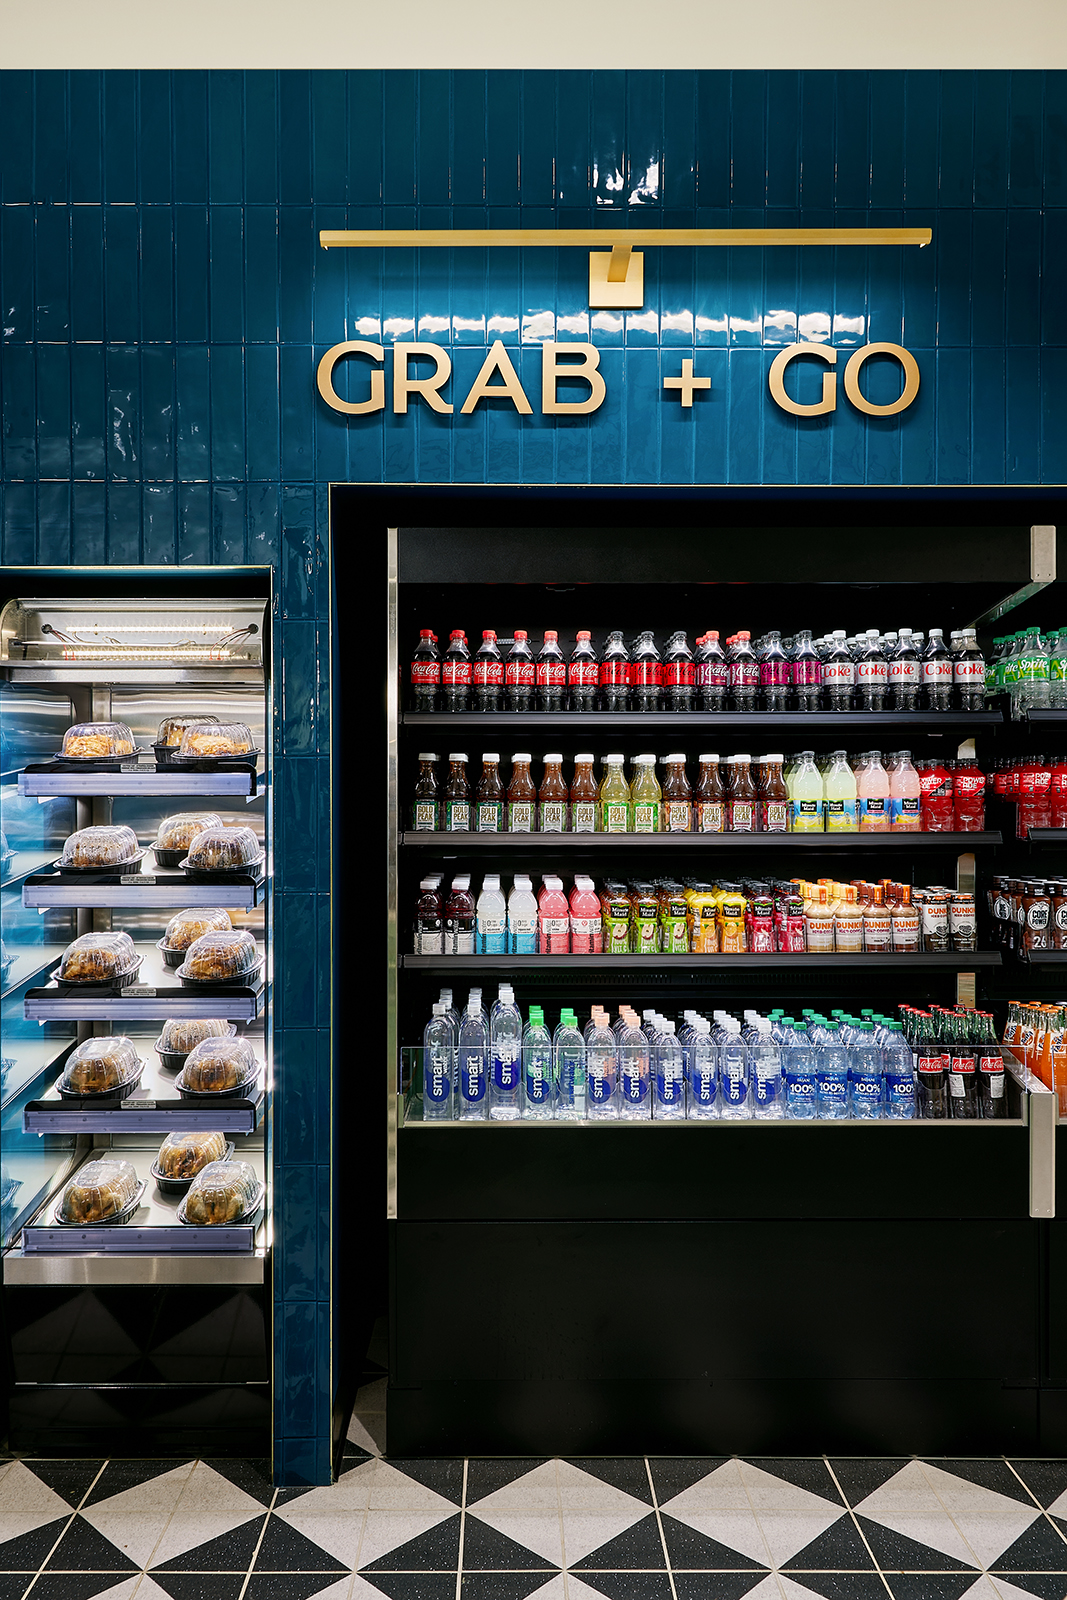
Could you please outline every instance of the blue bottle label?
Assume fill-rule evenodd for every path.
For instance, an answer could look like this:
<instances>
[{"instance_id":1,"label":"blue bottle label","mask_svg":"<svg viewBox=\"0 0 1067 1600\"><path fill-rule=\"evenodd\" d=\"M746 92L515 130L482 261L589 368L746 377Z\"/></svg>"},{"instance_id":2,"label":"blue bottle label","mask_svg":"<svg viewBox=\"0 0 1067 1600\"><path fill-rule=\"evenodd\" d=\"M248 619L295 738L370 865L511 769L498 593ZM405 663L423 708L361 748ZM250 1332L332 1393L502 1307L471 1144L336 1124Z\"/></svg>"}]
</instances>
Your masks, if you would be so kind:
<instances>
[{"instance_id":1,"label":"blue bottle label","mask_svg":"<svg viewBox=\"0 0 1067 1600\"><path fill-rule=\"evenodd\" d=\"M487 1087L484 1057L480 1052L464 1054L461 1060L460 1073L460 1092L464 1100L469 1103L478 1103L484 1099Z\"/></svg>"},{"instance_id":2,"label":"blue bottle label","mask_svg":"<svg viewBox=\"0 0 1067 1600\"><path fill-rule=\"evenodd\" d=\"M764 1108L777 1104L781 1082L780 1071L764 1073L757 1069L752 1075L752 1090L754 1103L757 1107Z\"/></svg>"},{"instance_id":3,"label":"blue bottle label","mask_svg":"<svg viewBox=\"0 0 1067 1600\"><path fill-rule=\"evenodd\" d=\"M839 1100L843 1102L847 1097L847 1078L844 1072L836 1073L819 1073L817 1079L819 1097L828 1100Z\"/></svg>"},{"instance_id":4,"label":"blue bottle label","mask_svg":"<svg viewBox=\"0 0 1067 1600\"><path fill-rule=\"evenodd\" d=\"M494 1087L501 1092L511 1092L517 1089L519 1082L519 1065L516 1054L510 1049L496 1047L493 1052L492 1065L492 1078Z\"/></svg>"},{"instance_id":5,"label":"blue bottle label","mask_svg":"<svg viewBox=\"0 0 1067 1600\"><path fill-rule=\"evenodd\" d=\"M683 1100L683 1076L679 1065L676 1070L672 1067L658 1068L656 1074L656 1101L660 1106L675 1107Z\"/></svg>"},{"instance_id":6,"label":"blue bottle label","mask_svg":"<svg viewBox=\"0 0 1067 1600\"><path fill-rule=\"evenodd\" d=\"M424 1080L423 1091L425 1100L438 1105L448 1103L451 1091L451 1076L447 1057L427 1051L424 1060Z\"/></svg>"},{"instance_id":7,"label":"blue bottle label","mask_svg":"<svg viewBox=\"0 0 1067 1600\"><path fill-rule=\"evenodd\" d=\"M551 1083L549 1070L546 1062L542 1059L535 1058L524 1067L524 1084L527 1101L532 1105L544 1105L551 1100Z\"/></svg>"},{"instance_id":8,"label":"blue bottle label","mask_svg":"<svg viewBox=\"0 0 1067 1600\"><path fill-rule=\"evenodd\" d=\"M649 1084L648 1079L640 1074L624 1070L620 1076L620 1086L622 1097L626 1103L633 1105L642 1103L648 1094Z\"/></svg>"},{"instance_id":9,"label":"blue bottle label","mask_svg":"<svg viewBox=\"0 0 1067 1600\"><path fill-rule=\"evenodd\" d=\"M914 1081L911 1072L904 1075L891 1075L887 1073L885 1081L887 1097L890 1102L905 1104L914 1102L915 1094Z\"/></svg>"},{"instance_id":10,"label":"blue bottle label","mask_svg":"<svg viewBox=\"0 0 1067 1600\"><path fill-rule=\"evenodd\" d=\"M694 1105L705 1108L713 1106L716 1100L717 1088L715 1067L713 1062L703 1062L690 1068L689 1077L690 1094Z\"/></svg>"},{"instance_id":11,"label":"blue bottle label","mask_svg":"<svg viewBox=\"0 0 1067 1600\"><path fill-rule=\"evenodd\" d=\"M733 1068L729 1065L723 1068L721 1080L721 1090L723 1104L732 1107L746 1104L748 1086L743 1071L739 1068Z\"/></svg>"},{"instance_id":12,"label":"blue bottle label","mask_svg":"<svg viewBox=\"0 0 1067 1600\"><path fill-rule=\"evenodd\" d=\"M817 1095L817 1083L814 1075L788 1075L786 1081L788 1099L798 1102L814 1102Z\"/></svg>"},{"instance_id":13,"label":"blue bottle label","mask_svg":"<svg viewBox=\"0 0 1067 1600\"><path fill-rule=\"evenodd\" d=\"M876 1107L880 1104L882 1095L882 1080L881 1075L868 1074L855 1074L852 1083L853 1097L857 1102L871 1107Z\"/></svg>"}]
</instances>

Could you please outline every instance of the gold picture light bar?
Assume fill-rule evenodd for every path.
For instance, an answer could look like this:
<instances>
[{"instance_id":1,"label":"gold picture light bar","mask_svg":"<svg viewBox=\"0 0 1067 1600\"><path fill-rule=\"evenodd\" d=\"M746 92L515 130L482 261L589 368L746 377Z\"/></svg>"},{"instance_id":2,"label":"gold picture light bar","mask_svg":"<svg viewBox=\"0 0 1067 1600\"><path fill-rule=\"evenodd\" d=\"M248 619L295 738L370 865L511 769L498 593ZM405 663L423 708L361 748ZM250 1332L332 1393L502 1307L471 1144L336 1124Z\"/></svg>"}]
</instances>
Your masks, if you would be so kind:
<instances>
[{"instance_id":1,"label":"gold picture light bar","mask_svg":"<svg viewBox=\"0 0 1067 1600\"><path fill-rule=\"evenodd\" d=\"M321 230L319 237L322 248L526 248L530 247L589 248L589 303L592 308L631 308L643 306L643 255L636 247L703 247L846 246L926 246L933 239L930 228L770 228L684 229L491 229Z\"/></svg>"}]
</instances>

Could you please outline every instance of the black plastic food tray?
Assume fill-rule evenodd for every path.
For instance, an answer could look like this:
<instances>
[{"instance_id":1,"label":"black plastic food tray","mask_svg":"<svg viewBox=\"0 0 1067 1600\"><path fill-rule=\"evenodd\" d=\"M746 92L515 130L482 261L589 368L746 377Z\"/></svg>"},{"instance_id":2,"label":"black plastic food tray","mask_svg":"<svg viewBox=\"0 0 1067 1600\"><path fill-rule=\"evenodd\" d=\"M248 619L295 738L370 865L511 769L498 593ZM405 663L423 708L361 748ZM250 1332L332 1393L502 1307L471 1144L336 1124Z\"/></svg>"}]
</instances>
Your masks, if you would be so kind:
<instances>
[{"instance_id":1,"label":"black plastic food tray","mask_svg":"<svg viewBox=\"0 0 1067 1600\"><path fill-rule=\"evenodd\" d=\"M53 863L54 869L61 877L90 878L124 877L138 875L147 853L146 849L141 849L133 856L121 862L81 867L63 863L59 858Z\"/></svg>"},{"instance_id":2,"label":"black plastic food tray","mask_svg":"<svg viewBox=\"0 0 1067 1600\"><path fill-rule=\"evenodd\" d=\"M169 1196L183 1196L187 1193L195 1178L196 1174L189 1178L175 1178L161 1174L155 1162L150 1169L151 1174L161 1194ZM232 1159L235 1152L235 1144L229 1140L226 1145L224 1155L215 1159L223 1161L228 1161Z\"/></svg>"},{"instance_id":3,"label":"black plastic food tray","mask_svg":"<svg viewBox=\"0 0 1067 1600\"><path fill-rule=\"evenodd\" d=\"M240 754L231 754L217 757L201 756L183 757L176 755L157 760L157 769L162 770L179 770L208 773L227 771L255 770L263 753L259 748Z\"/></svg>"},{"instance_id":4,"label":"black plastic food tray","mask_svg":"<svg viewBox=\"0 0 1067 1600\"><path fill-rule=\"evenodd\" d=\"M184 976L181 971L182 963L177 967L176 972L182 986L204 991L233 986L256 987L264 966L264 958L261 957L254 967L248 969L244 972L217 979L197 979Z\"/></svg>"},{"instance_id":5,"label":"black plastic food tray","mask_svg":"<svg viewBox=\"0 0 1067 1600\"><path fill-rule=\"evenodd\" d=\"M57 1081L56 1090L62 1099L92 1106L125 1100L139 1085L143 1075L145 1063L141 1060L138 1072L126 1083L117 1088L95 1093L77 1092L63 1088Z\"/></svg>"},{"instance_id":6,"label":"black plastic food tray","mask_svg":"<svg viewBox=\"0 0 1067 1600\"><path fill-rule=\"evenodd\" d=\"M146 1182L140 1181L137 1186L134 1197L120 1212L96 1222L79 1221L75 1222L64 1219L61 1214L63 1196L61 1196L52 1213L54 1222L61 1227L75 1229L110 1227L121 1225L130 1220L142 1203L147 1187Z\"/></svg>"},{"instance_id":7,"label":"black plastic food tray","mask_svg":"<svg viewBox=\"0 0 1067 1600\"><path fill-rule=\"evenodd\" d=\"M258 1065L255 1073L249 1078L229 1089L220 1091L194 1091L186 1089L179 1082L174 1085L182 1099L205 1104L238 1099L250 1099L256 1090L261 1076Z\"/></svg>"},{"instance_id":8,"label":"black plastic food tray","mask_svg":"<svg viewBox=\"0 0 1067 1600\"><path fill-rule=\"evenodd\" d=\"M119 771L123 762L133 762L148 754L147 749L135 748L132 752L104 757L87 757L83 758L71 757L56 753L48 763L35 766L34 770L68 772Z\"/></svg>"},{"instance_id":9,"label":"black plastic food tray","mask_svg":"<svg viewBox=\"0 0 1067 1600\"><path fill-rule=\"evenodd\" d=\"M59 976L60 966L56 967L49 975L63 993L75 994L80 992L99 993L120 991L134 982L143 963L143 957L137 956L135 965L126 972L105 980L68 980Z\"/></svg>"},{"instance_id":10,"label":"black plastic food tray","mask_svg":"<svg viewBox=\"0 0 1067 1600\"><path fill-rule=\"evenodd\" d=\"M265 869L265 851L252 861L231 867L198 868L189 866L187 853L175 864L184 871L190 882L211 883L222 880L222 887L227 877L245 876L257 879L262 877Z\"/></svg>"},{"instance_id":11,"label":"black plastic food tray","mask_svg":"<svg viewBox=\"0 0 1067 1600\"><path fill-rule=\"evenodd\" d=\"M158 1039L153 1046L159 1059L161 1068L173 1072L179 1072L184 1065L190 1052L181 1052L161 1051L158 1047ZM236 1036L237 1030L233 1023L228 1023L228 1035L217 1036L221 1038Z\"/></svg>"},{"instance_id":12,"label":"black plastic food tray","mask_svg":"<svg viewBox=\"0 0 1067 1600\"><path fill-rule=\"evenodd\" d=\"M224 1226L228 1227L254 1224L258 1217L263 1204L265 1188L264 1184L260 1182L254 1203L251 1207L238 1217L230 1219L225 1223L217 1225L193 1223L185 1216L185 1200L183 1200L176 1212L179 1222L187 1226L209 1229L214 1226Z\"/></svg>"}]
</instances>

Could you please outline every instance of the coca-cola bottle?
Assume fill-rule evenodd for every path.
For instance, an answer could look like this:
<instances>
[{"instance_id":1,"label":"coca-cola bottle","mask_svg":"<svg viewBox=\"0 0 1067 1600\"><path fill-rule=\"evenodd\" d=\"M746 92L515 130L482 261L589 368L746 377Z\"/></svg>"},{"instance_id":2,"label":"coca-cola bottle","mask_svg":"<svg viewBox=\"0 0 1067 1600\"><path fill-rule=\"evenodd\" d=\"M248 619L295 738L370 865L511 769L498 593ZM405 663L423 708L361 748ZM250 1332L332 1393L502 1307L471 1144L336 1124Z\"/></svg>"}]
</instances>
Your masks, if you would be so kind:
<instances>
[{"instance_id":1,"label":"coca-cola bottle","mask_svg":"<svg viewBox=\"0 0 1067 1600\"><path fill-rule=\"evenodd\" d=\"M922 679L928 710L946 712L951 709L953 678L953 664L943 639L943 631L939 628L930 628L930 636L922 656Z\"/></svg>"},{"instance_id":2,"label":"coca-cola bottle","mask_svg":"<svg viewBox=\"0 0 1067 1600\"><path fill-rule=\"evenodd\" d=\"M754 711L756 707L760 680L760 664L751 646L750 631L742 630L733 637L728 658L729 688L734 708L739 711Z\"/></svg>"},{"instance_id":3,"label":"coca-cola bottle","mask_svg":"<svg viewBox=\"0 0 1067 1600\"><path fill-rule=\"evenodd\" d=\"M472 665L472 676L475 710L482 712L496 712L500 711L504 685L504 663L498 647L496 633L492 630L483 630L482 643L475 656Z\"/></svg>"},{"instance_id":4,"label":"coca-cola bottle","mask_svg":"<svg viewBox=\"0 0 1067 1600\"><path fill-rule=\"evenodd\" d=\"M599 664L591 643L591 634L587 630L577 632L575 647L571 654L568 670L568 684L571 710L578 712L594 711L599 677Z\"/></svg>"},{"instance_id":5,"label":"coca-cola bottle","mask_svg":"<svg viewBox=\"0 0 1067 1600\"><path fill-rule=\"evenodd\" d=\"M867 642L856 664L856 675L861 710L879 712L883 710L888 689L888 664L884 655L877 630L867 630Z\"/></svg>"},{"instance_id":6,"label":"coca-cola bottle","mask_svg":"<svg viewBox=\"0 0 1067 1600\"><path fill-rule=\"evenodd\" d=\"M567 672L565 660L558 644L558 633L552 630L545 630L543 646L538 654L535 671L535 683L539 708L546 712L562 711L566 684Z\"/></svg>"},{"instance_id":7,"label":"coca-cola bottle","mask_svg":"<svg viewBox=\"0 0 1067 1600\"><path fill-rule=\"evenodd\" d=\"M511 649L505 661L505 692L506 706L509 711L524 712L530 710L535 690L535 662L528 643L527 631L516 629Z\"/></svg>"},{"instance_id":8,"label":"coca-cola bottle","mask_svg":"<svg viewBox=\"0 0 1067 1600\"><path fill-rule=\"evenodd\" d=\"M816 711L818 707L822 683L822 663L812 641L811 629L802 629L796 634L792 664L792 681L798 704L798 709L802 711Z\"/></svg>"},{"instance_id":9,"label":"coca-cola bottle","mask_svg":"<svg viewBox=\"0 0 1067 1600\"><path fill-rule=\"evenodd\" d=\"M985 695L986 663L977 642L975 628L964 628L962 632L960 649L953 663L953 680L959 703L960 709L968 711L980 711L984 709Z\"/></svg>"},{"instance_id":10,"label":"coca-cola bottle","mask_svg":"<svg viewBox=\"0 0 1067 1600\"><path fill-rule=\"evenodd\" d=\"M710 630L704 637L699 646L695 664L696 691L700 709L706 711L722 711L725 706L728 683L728 662L720 642L718 630Z\"/></svg>"},{"instance_id":11,"label":"coca-cola bottle","mask_svg":"<svg viewBox=\"0 0 1067 1600\"><path fill-rule=\"evenodd\" d=\"M442 698L445 712L460 713L469 711L472 679L472 664L465 634L462 630L453 630L441 666Z\"/></svg>"},{"instance_id":12,"label":"coca-cola bottle","mask_svg":"<svg viewBox=\"0 0 1067 1600\"><path fill-rule=\"evenodd\" d=\"M687 711L692 709L695 689L695 667L693 655L688 645L685 631L673 633L665 650L663 669L666 709L673 711Z\"/></svg>"},{"instance_id":13,"label":"coca-cola bottle","mask_svg":"<svg viewBox=\"0 0 1067 1600\"><path fill-rule=\"evenodd\" d=\"M832 644L823 665L823 682L830 710L846 711L851 710L856 679L856 664L846 642L846 633L843 628L833 631Z\"/></svg>"},{"instance_id":14,"label":"coca-cola bottle","mask_svg":"<svg viewBox=\"0 0 1067 1600\"><path fill-rule=\"evenodd\" d=\"M760 655L760 684L764 708L769 711L785 711L791 682L791 664L782 644L780 631L770 631L766 636Z\"/></svg>"},{"instance_id":15,"label":"coca-cola bottle","mask_svg":"<svg viewBox=\"0 0 1067 1600\"><path fill-rule=\"evenodd\" d=\"M441 663L435 637L431 629L421 629L419 642L412 654L409 677L412 693L412 709L417 712L430 713L436 710L437 694L441 679Z\"/></svg>"},{"instance_id":16,"label":"coca-cola bottle","mask_svg":"<svg viewBox=\"0 0 1067 1600\"><path fill-rule=\"evenodd\" d=\"M888 662L890 696L892 708L898 711L912 711L918 708L921 681L921 669L918 654L914 646L910 629L900 628L899 641Z\"/></svg>"},{"instance_id":17,"label":"coca-cola bottle","mask_svg":"<svg viewBox=\"0 0 1067 1600\"><path fill-rule=\"evenodd\" d=\"M599 673L600 698L602 709L609 711L624 711L627 707L630 684L630 658L621 629L609 633L600 664Z\"/></svg>"},{"instance_id":18,"label":"coca-cola bottle","mask_svg":"<svg viewBox=\"0 0 1067 1600\"><path fill-rule=\"evenodd\" d=\"M662 663L652 630L640 633L633 648L631 664L631 708L635 711L650 712L659 711L662 686Z\"/></svg>"}]
</instances>

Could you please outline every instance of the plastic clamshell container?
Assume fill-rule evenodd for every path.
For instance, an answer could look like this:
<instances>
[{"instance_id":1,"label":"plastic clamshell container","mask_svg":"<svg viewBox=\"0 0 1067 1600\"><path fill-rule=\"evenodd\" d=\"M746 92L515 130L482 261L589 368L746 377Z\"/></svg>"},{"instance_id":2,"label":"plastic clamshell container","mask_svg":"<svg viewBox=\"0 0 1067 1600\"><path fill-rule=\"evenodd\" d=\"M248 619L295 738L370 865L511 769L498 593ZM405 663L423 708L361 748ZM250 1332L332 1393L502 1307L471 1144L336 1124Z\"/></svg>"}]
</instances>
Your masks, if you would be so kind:
<instances>
[{"instance_id":1,"label":"plastic clamshell container","mask_svg":"<svg viewBox=\"0 0 1067 1600\"><path fill-rule=\"evenodd\" d=\"M101 871L139 863L143 858L134 829L124 825L97 825L78 830L67 837L57 864L60 870Z\"/></svg>"},{"instance_id":2,"label":"plastic clamshell container","mask_svg":"<svg viewBox=\"0 0 1067 1600\"><path fill-rule=\"evenodd\" d=\"M131 982L142 962L129 935L124 932L86 934L79 937L67 946L53 975L58 982L69 984L123 984Z\"/></svg>"},{"instance_id":3,"label":"plastic clamshell container","mask_svg":"<svg viewBox=\"0 0 1067 1600\"><path fill-rule=\"evenodd\" d=\"M193 1226L215 1226L238 1223L252 1216L258 1210L262 1195L262 1186L254 1167L248 1162L234 1160L213 1162L198 1173L183 1203L178 1210L179 1221Z\"/></svg>"},{"instance_id":4,"label":"plastic clamshell container","mask_svg":"<svg viewBox=\"0 0 1067 1600\"><path fill-rule=\"evenodd\" d=\"M184 1194L199 1172L210 1163L229 1161L235 1147L219 1132L172 1133L163 1141L151 1170L158 1187L163 1194Z\"/></svg>"},{"instance_id":5,"label":"plastic clamshell container","mask_svg":"<svg viewBox=\"0 0 1067 1600\"><path fill-rule=\"evenodd\" d=\"M202 727L206 724L218 725L218 718L213 715L191 715L166 717L160 721L154 743L157 753L161 750L178 751L185 733L189 728Z\"/></svg>"},{"instance_id":6,"label":"plastic clamshell container","mask_svg":"<svg viewBox=\"0 0 1067 1600\"><path fill-rule=\"evenodd\" d=\"M205 934L194 941L187 951L184 960L177 969L177 976L184 985L209 984L213 985L246 983L257 974L263 963L263 957L252 934L247 931L232 929L228 932L214 932Z\"/></svg>"},{"instance_id":7,"label":"plastic clamshell container","mask_svg":"<svg viewBox=\"0 0 1067 1600\"><path fill-rule=\"evenodd\" d=\"M68 1058L55 1087L63 1098L79 1098L98 1095L125 1098L141 1079L143 1064L131 1039L122 1035L93 1037L78 1045Z\"/></svg>"},{"instance_id":8,"label":"plastic clamshell container","mask_svg":"<svg viewBox=\"0 0 1067 1600\"><path fill-rule=\"evenodd\" d=\"M246 757L255 753L254 739L248 726L237 722L220 722L203 719L187 726L183 733L178 755L181 760L201 761L205 759L213 760Z\"/></svg>"},{"instance_id":9,"label":"plastic clamshell container","mask_svg":"<svg viewBox=\"0 0 1067 1600\"><path fill-rule=\"evenodd\" d=\"M175 914L168 923L162 939L156 943L167 967L179 967L191 945L206 934L213 932L232 931L232 925L228 912L222 908L193 908Z\"/></svg>"},{"instance_id":10,"label":"plastic clamshell container","mask_svg":"<svg viewBox=\"0 0 1067 1600\"><path fill-rule=\"evenodd\" d=\"M189 1054L196 1045L208 1039L233 1038L236 1033L235 1025L222 1019L167 1019L154 1046L164 1070L179 1071Z\"/></svg>"},{"instance_id":11,"label":"plastic clamshell container","mask_svg":"<svg viewBox=\"0 0 1067 1600\"><path fill-rule=\"evenodd\" d=\"M202 811L175 814L163 819L159 825L155 842L152 847L158 864L162 869L173 869L179 866L194 838L203 830L223 826L221 817L215 812Z\"/></svg>"},{"instance_id":12,"label":"plastic clamshell container","mask_svg":"<svg viewBox=\"0 0 1067 1600\"><path fill-rule=\"evenodd\" d=\"M84 1164L68 1183L54 1214L57 1221L62 1224L81 1227L126 1221L135 1209L146 1187L138 1181L135 1169L130 1162L112 1157L93 1159Z\"/></svg>"},{"instance_id":13,"label":"plastic clamshell container","mask_svg":"<svg viewBox=\"0 0 1067 1600\"><path fill-rule=\"evenodd\" d=\"M174 1084L184 1098L225 1096L238 1097L255 1082L259 1074L259 1065L251 1044L243 1038L206 1039L192 1049Z\"/></svg>"},{"instance_id":14,"label":"plastic clamshell container","mask_svg":"<svg viewBox=\"0 0 1067 1600\"><path fill-rule=\"evenodd\" d=\"M263 848L254 830L246 826L220 826L208 828L196 835L189 847L188 854L179 864L186 871L200 873L233 872L247 871L257 866L263 857Z\"/></svg>"},{"instance_id":15,"label":"plastic clamshell container","mask_svg":"<svg viewBox=\"0 0 1067 1600\"><path fill-rule=\"evenodd\" d=\"M75 724L65 732L59 758L64 761L112 761L134 755L136 747L131 729L123 723L102 721Z\"/></svg>"}]
</instances>

